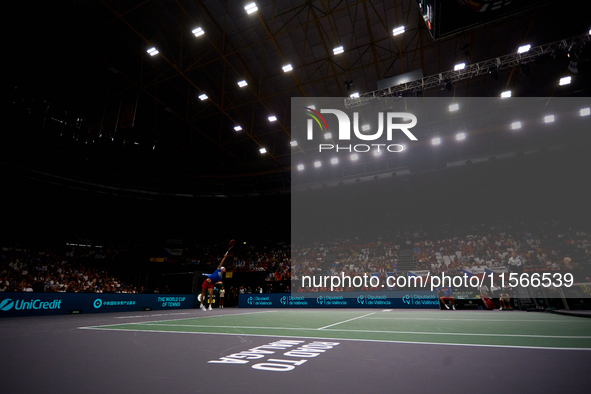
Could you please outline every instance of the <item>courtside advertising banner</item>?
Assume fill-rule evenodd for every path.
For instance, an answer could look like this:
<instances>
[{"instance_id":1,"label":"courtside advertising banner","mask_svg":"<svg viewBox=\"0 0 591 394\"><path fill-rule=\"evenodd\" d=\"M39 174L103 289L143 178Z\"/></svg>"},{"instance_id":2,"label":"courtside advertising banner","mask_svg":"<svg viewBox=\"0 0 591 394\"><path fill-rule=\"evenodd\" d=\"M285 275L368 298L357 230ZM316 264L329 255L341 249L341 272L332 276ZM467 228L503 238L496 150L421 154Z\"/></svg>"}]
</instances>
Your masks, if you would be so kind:
<instances>
[{"instance_id":1,"label":"courtside advertising banner","mask_svg":"<svg viewBox=\"0 0 591 394\"><path fill-rule=\"evenodd\" d=\"M0 317L15 317L45 315L56 315L72 313L86 313L122 312L139 311L146 308L153 310L186 309L192 308L195 301L195 295L177 294L122 294L80 293L39 293L5 292L0 294Z\"/></svg>"},{"instance_id":2,"label":"courtside advertising banner","mask_svg":"<svg viewBox=\"0 0 591 394\"><path fill-rule=\"evenodd\" d=\"M591 98L512 98L368 97L318 98L291 98L292 156L291 226L292 242L292 296L311 299L308 304L318 307L318 293L335 295L356 301L348 292L378 293L387 299L398 298L392 305L410 306L401 299L408 294L437 294L442 289L458 289L457 299L479 300L482 295L497 297L504 292L515 298L542 299L548 303L574 298L591 299L591 291L587 286L591 273L584 262L591 258L591 240L587 231L589 214L580 210L591 197L589 182L582 180L580 168L587 167L589 152L583 152L591 143Z\"/></svg>"},{"instance_id":3,"label":"courtside advertising banner","mask_svg":"<svg viewBox=\"0 0 591 394\"><path fill-rule=\"evenodd\" d=\"M349 292L338 294L327 292L328 293L302 294L279 294L275 293L263 294L239 294L239 307L244 308L383 308L395 308L406 309L411 308L430 309L434 309L438 308L438 301L436 292L427 292L405 292L400 294L395 292L383 293L377 293Z\"/></svg>"}]
</instances>

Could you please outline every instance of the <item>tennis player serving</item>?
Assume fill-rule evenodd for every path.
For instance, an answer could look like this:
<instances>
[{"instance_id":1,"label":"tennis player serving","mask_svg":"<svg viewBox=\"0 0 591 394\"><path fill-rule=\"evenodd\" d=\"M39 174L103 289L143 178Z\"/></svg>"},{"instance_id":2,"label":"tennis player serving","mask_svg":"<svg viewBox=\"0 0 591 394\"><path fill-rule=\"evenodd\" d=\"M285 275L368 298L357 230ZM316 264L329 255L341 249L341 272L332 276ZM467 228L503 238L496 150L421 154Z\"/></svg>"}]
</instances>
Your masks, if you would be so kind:
<instances>
[{"instance_id":1,"label":"tennis player serving","mask_svg":"<svg viewBox=\"0 0 591 394\"><path fill-rule=\"evenodd\" d=\"M226 270L223 264L230 250L234 244L234 240L231 240L229 244L229 248L215 271L203 282L202 287L202 292L199 298L200 302L200 308L205 311L208 310L212 311L213 291L216 284L221 284L222 274ZM206 292L209 292L209 308L204 307L204 303Z\"/></svg>"}]
</instances>

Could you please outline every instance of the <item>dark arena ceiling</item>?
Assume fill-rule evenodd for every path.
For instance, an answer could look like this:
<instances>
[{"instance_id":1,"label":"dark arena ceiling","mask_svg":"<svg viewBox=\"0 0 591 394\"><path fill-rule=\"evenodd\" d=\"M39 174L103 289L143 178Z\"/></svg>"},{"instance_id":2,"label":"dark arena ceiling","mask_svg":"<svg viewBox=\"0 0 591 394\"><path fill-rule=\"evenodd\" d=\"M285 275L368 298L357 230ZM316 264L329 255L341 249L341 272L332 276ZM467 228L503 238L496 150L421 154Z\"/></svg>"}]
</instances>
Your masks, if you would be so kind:
<instances>
[{"instance_id":1,"label":"dark arena ceiling","mask_svg":"<svg viewBox=\"0 0 591 394\"><path fill-rule=\"evenodd\" d=\"M434 18L432 22L456 26L448 35L435 40L419 8L442 2L410 0L378 1L361 0L256 1L257 10L250 14L244 9L250 1L212 1L172 0L106 1L15 1L7 3L5 52L9 65L7 79L9 127L2 132L2 175L64 186L145 197L166 193L183 196L216 195L258 195L289 192L291 185L291 157L300 158L308 153L291 145L290 104L291 97L346 97L355 92L362 94L378 90L378 80L420 69L424 78L452 70L457 63L474 64L514 53L520 45L535 47L588 34L591 24L583 1L450 1L476 15L463 31L457 18L466 16L442 13L441 20ZM589 95L589 45L576 48L577 73L568 72L570 47L530 61L525 71L518 65L501 69L496 79L486 74L457 80L449 90L444 84L419 92L423 97L495 97L508 88L518 97L577 97ZM494 22L479 18L484 6L530 4L514 13L501 14ZM559 77L573 75L573 84L558 87ZM393 29L404 25L404 34L393 36ZM343 54L332 54L337 46L343 46ZM150 48L158 49L155 57L147 53ZM192 32L200 27L204 34L197 36ZM283 67L290 63L293 69L285 73Z\"/></svg>"}]
</instances>

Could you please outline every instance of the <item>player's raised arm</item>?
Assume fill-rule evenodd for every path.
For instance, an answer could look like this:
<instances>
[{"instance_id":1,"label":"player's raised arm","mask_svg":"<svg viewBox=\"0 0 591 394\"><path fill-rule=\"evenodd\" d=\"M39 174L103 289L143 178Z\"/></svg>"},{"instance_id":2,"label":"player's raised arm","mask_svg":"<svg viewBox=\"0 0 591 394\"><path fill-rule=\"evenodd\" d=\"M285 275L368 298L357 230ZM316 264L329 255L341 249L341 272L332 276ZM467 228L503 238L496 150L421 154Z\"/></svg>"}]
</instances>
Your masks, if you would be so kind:
<instances>
[{"instance_id":1,"label":"player's raised arm","mask_svg":"<svg viewBox=\"0 0 591 394\"><path fill-rule=\"evenodd\" d=\"M225 260L227 256L229 251L227 251L224 256L217 268L218 269L220 269L222 267Z\"/></svg>"},{"instance_id":2,"label":"player's raised arm","mask_svg":"<svg viewBox=\"0 0 591 394\"><path fill-rule=\"evenodd\" d=\"M218 270L219 269L222 267L225 260L230 250L231 250L235 243L235 241L233 238L229 243L227 252L225 253L224 257L218 266Z\"/></svg>"}]
</instances>

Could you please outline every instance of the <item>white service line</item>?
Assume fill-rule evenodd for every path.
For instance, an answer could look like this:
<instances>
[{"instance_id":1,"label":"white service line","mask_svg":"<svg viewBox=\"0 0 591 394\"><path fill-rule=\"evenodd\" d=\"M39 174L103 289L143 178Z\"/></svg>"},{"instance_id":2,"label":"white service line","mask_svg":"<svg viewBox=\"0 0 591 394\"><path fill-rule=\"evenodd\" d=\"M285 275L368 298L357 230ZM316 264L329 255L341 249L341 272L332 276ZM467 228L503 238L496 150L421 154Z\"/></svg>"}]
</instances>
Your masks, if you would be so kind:
<instances>
[{"instance_id":1,"label":"white service line","mask_svg":"<svg viewBox=\"0 0 591 394\"><path fill-rule=\"evenodd\" d=\"M322 330L327 328L330 327L341 324L351 321L355 320L368 316L375 314L377 312L373 312L368 314L354 318L343 321L329 325L316 329L318 330Z\"/></svg>"},{"instance_id":2,"label":"white service line","mask_svg":"<svg viewBox=\"0 0 591 394\"><path fill-rule=\"evenodd\" d=\"M123 331L130 332L153 333L178 334L209 335L238 336L242 337L246 336L279 338L318 339L323 339L335 341L366 342L391 343L398 344L436 345L445 346L480 347L500 348L519 349L554 350L589 351L591 351L591 348L546 347L509 345L464 344L452 343L417 342L415 341L399 341L383 340L361 339L340 338L320 337L293 336L285 335L252 334L238 333L210 333L198 332L176 331L146 330L114 329L108 328L81 327L81 329L97 330L102 331Z\"/></svg>"},{"instance_id":3,"label":"white service line","mask_svg":"<svg viewBox=\"0 0 591 394\"><path fill-rule=\"evenodd\" d=\"M168 324L146 323L139 323L136 325L140 325L163 327L192 327L200 329L201 328L219 328L240 329L275 330L290 330L311 331L315 331L319 329L313 328L304 328L282 327L269 327L247 326L238 326L216 325L200 325L178 324ZM327 331L333 331L332 329ZM336 331L341 331L339 330L333 330Z\"/></svg>"},{"instance_id":4,"label":"white service line","mask_svg":"<svg viewBox=\"0 0 591 394\"><path fill-rule=\"evenodd\" d=\"M563 324L566 322L563 320L524 320L502 319L450 319L442 318L444 319L432 318L416 318L408 317L410 318L400 317L391 318L385 317L374 317L367 320L415 320L420 321L425 320L434 322L443 321L452 321L456 322L467 321L472 321L488 323L495 322L523 322L527 323L531 322L554 323L559 323ZM570 321L569 320L568 324L577 323L591 323L591 319L586 320Z\"/></svg>"},{"instance_id":5,"label":"white service line","mask_svg":"<svg viewBox=\"0 0 591 394\"><path fill-rule=\"evenodd\" d=\"M120 323L123 324L131 324L135 325L138 324L157 323L162 322L177 321L193 319L199 319L219 317L226 317L239 316L251 314L263 313L276 312L276 310L267 310L269 311L251 312L243 313L227 314L219 315L197 316L185 318L173 319L162 320L152 321L140 322ZM113 326L119 324L103 324L105 325L81 327L78 327L78 329L87 329L92 328Z\"/></svg>"},{"instance_id":6,"label":"white service line","mask_svg":"<svg viewBox=\"0 0 591 394\"><path fill-rule=\"evenodd\" d=\"M399 331L364 330L338 329L326 329L326 331L343 332L375 333L396 334L429 335L469 336L505 337L547 338L568 339L591 339L591 336L562 336L546 335L510 334L488 333L462 333L440 332ZM140 323L132 323L135 325L160 326L164 326L206 328L221 328L244 329L257 329L280 330L316 331L321 329L311 328L275 327L241 326L200 325L174 324ZM364 316L354 318L358 319ZM336 324L344 323L345 322L335 323Z\"/></svg>"},{"instance_id":7,"label":"white service line","mask_svg":"<svg viewBox=\"0 0 591 394\"><path fill-rule=\"evenodd\" d=\"M187 312L184 312L180 313L170 313L156 314L146 315L126 316L119 316L113 318L120 319L132 318L145 317L166 316L179 315L185 315L190 314Z\"/></svg>"},{"instance_id":8,"label":"white service line","mask_svg":"<svg viewBox=\"0 0 591 394\"><path fill-rule=\"evenodd\" d=\"M408 331L389 331L367 330L332 329L325 331L351 332L372 333L401 334L424 335L439 335L462 336L477 336L500 337L517 337L540 338L574 339L591 339L591 336L565 336L543 335L512 334L484 333L461 333L439 332L430 332Z\"/></svg>"}]
</instances>

